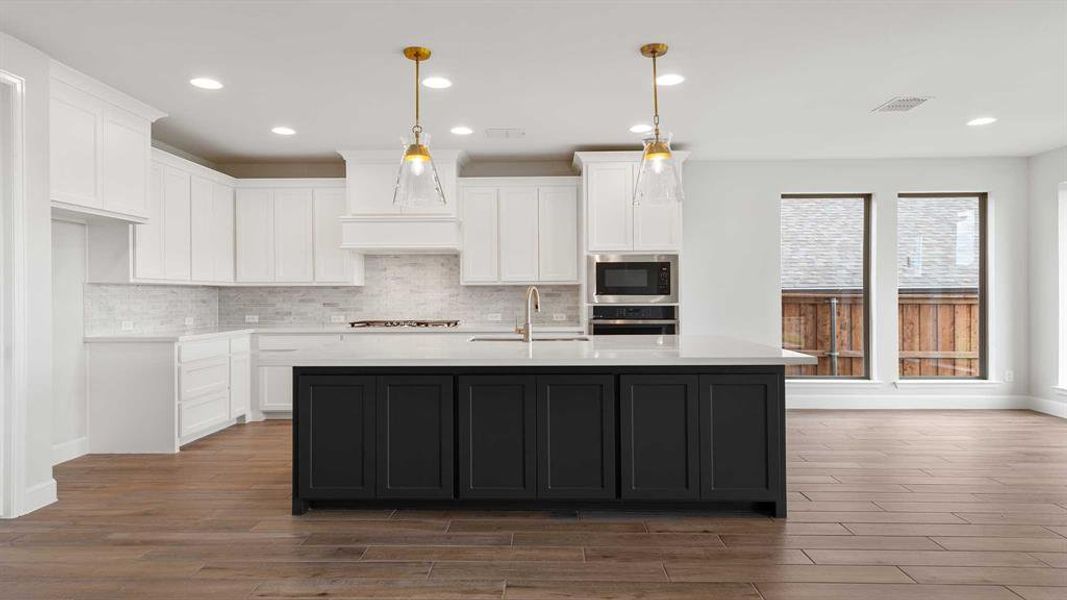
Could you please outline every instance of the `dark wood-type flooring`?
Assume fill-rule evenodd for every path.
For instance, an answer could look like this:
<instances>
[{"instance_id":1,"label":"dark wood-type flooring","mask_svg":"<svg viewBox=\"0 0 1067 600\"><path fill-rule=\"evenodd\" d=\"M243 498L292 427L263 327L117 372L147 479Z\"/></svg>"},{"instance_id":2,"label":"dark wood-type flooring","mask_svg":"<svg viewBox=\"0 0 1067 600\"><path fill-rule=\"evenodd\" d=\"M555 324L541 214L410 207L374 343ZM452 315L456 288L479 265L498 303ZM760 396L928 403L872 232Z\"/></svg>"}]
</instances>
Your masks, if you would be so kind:
<instances>
[{"instance_id":1,"label":"dark wood-type flooring","mask_svg":"<svg viewBox=\"0 0 1067 600\"><path fill-rule=\"evenodd\" d=\"M788 416L790 513L788 521L748 515L586 512L314 511L302 517L289 516L291 434L287 420L238 426L193 444L175 456L99 455L83 457L55 467L61 501L28 516L0 523L0 598L98 599L323 598L462 599L662 599L1067 600L1067 421L1026 411L791 411Z\"/></svg>"}]
</instances>

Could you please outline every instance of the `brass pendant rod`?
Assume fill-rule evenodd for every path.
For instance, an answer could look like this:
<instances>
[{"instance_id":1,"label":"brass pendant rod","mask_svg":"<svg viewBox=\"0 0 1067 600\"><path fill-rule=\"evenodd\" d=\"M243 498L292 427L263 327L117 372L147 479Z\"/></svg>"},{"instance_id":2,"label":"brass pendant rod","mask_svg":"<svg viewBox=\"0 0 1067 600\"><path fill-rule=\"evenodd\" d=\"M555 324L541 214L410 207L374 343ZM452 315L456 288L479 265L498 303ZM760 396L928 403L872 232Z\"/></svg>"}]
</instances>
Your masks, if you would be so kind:
<instances>
[{"instance_id":1,"label":"brass pendant rod","mask_svg":"<svg viewBox=\"0 0 1067 600\"><path fill-rule=\"evenodd\" d=\"M415 63L415 123L413 130L416 145L419 141L419 138L421 133L420 112L420 91L419 87L420 61L417 57L414 61Z\"/></svg>"},{"instance_id":2,"label":"brass pendant rod","mask_svg":"<svg viewBox=\"0 0 1067 600\"><path fill-rule=\"evenodd\" d=\"M652 53L653 79L654 118L654 132L655 140L658 142L660 138L660 120L658 106L658 95L657 72L657 53Z\"/></svg>"}]
</instances>

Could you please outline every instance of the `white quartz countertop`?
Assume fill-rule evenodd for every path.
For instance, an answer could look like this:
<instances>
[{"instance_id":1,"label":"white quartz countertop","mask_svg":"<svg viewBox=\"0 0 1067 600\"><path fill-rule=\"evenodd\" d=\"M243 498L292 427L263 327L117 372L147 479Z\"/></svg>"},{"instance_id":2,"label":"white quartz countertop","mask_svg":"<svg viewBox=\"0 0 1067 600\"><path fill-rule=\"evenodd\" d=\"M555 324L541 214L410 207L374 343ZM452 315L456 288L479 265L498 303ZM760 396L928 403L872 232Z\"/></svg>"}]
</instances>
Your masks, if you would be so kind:
<instances>
[{"instance_id":1,"label":"white quartz countertop","mask_svg":"<svg viewBox=\"0 0 1067 600\"><path fill-rule=\"evenodd\" d=\"M84 341L88 343L133 342L137 343L152 342L179 342L246 334L276 335L387 334L455 334L468 336L472 334L506 334L512 332L512 325L494 325L464 324L451 328L370 327L366 328L353 328L346 325L235 328L197 328L185 330L146 332L121 332L109 334L85 336ZM535 325L536 331L546 333L577 333L581 331L580 325L561 326Z\"/></svg>"},{"instance_id":2,"label":"white quartz countertop","mask_svg":"<svg viewBox=\"0 0 1067 600\"><path fill-rule=\"evenodd\" d=\"M590 336L588 341L470 341L470 336L415 336L370 335L347 341L294 350L260 350L256 356L258 365L387 367L420 366L683 366L816 364L817 359L811 356L759 343L718 336Z\"/></svg>"}]
</instances>

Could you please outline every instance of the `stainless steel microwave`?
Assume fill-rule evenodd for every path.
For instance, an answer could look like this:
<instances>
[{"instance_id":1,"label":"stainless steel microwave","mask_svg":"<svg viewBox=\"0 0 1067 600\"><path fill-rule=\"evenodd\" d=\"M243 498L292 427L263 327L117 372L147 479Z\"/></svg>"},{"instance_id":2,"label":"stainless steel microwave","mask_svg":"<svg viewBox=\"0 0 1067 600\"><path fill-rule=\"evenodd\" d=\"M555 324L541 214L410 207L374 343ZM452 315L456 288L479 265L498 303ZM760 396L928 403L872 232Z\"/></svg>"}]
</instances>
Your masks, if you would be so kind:
<instances>
[{"instance_id":1,"label":"stainless steel microwave","mask_svg":"<svg viewBox=\"0 0 1067 600\"><path fill-rule=\"evenodd\" d=\"M589 256L588 275L588 299L590 304L678 304L678 255L612 255L598 254Z\"/></svg>"}]
</instances>

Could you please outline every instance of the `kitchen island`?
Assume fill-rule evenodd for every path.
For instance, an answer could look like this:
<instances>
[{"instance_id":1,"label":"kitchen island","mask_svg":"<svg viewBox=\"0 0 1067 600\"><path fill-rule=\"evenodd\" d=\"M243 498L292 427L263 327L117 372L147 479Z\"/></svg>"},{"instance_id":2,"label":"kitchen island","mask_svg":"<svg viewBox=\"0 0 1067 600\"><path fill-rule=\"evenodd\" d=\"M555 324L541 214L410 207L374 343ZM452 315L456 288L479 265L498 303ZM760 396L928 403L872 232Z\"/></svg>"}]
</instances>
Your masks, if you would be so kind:
<instances>
[{"instance_id":1,"label":"kitchen island","mask_svg":"<svg viewBox=\"0 0 1067 600\"><path fill-rule=\"evenodd\" d=\"M353 342L306 349L280 356L263 351L256 358L260 365L282 360L293 367L293 514L301 514L313 507L398 504L497 507L551 507L600 506L694 509L739 508L762 510L783 518L786 513L784 410L784 365L815 363L815 358L778 348L728 338L701 336L609 336L526 343L508 337L471 339L463 336L367 336Z\"/></svg>"}]
</instances>

